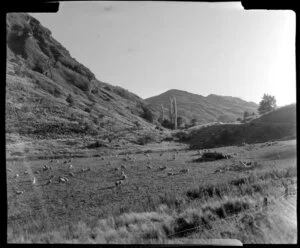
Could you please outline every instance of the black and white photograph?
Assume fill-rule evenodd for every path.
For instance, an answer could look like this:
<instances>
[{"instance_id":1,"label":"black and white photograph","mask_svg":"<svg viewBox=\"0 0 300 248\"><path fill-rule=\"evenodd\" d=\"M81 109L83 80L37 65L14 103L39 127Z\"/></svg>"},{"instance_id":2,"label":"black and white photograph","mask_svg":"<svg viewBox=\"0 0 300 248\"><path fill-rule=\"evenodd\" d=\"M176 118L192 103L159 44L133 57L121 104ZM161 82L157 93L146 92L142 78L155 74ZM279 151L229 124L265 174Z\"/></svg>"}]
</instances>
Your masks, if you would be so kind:
<instances>
[{"instance_id":1,"label":"black and white photograph","mask_svg":"<svg viewBox=\"0 0 300 248\"><path fill-rule=\"evenodd\" d=\"M248 10L239 2L124 1L60 1L58 12L10 12L6 14L5 142L7 212L6 243L73 244L105 244L226 245L241 246L245 244L297 244L296 57L296 13L291 10Z\"/></svg>"}]
</instances>

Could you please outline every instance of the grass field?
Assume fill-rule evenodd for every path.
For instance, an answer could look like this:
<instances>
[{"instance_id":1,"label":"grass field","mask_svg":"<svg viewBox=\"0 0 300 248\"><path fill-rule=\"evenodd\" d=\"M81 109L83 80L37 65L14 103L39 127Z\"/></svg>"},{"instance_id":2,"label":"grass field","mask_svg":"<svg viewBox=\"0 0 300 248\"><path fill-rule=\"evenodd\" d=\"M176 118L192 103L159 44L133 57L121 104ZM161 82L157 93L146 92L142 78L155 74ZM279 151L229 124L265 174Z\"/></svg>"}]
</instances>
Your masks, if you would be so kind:
<instances>
[{"instance_id":1,"label":"grass field","mask_svg":"<svg viewBox=\"0 0 300 248\"><path fill-rule=\"evenodd\" d=\"M276 201L277 197L283 195L288 187L295 189L297 180L296 157L296 140L217 148L209 150L229 154L233 158L207 162L192 162L199 157L198 152L176 147L178 151L167 151L167 144L148 145L144 147L145 154L140 151L135 155L133 149L128 157L125 151L118 150L119 155L84 158L74 158L71 162L63 163L68 159L38 160L20 160L7 162L7 200L8 204L7 237L9 243L157 243L171 243L184 238L235 238L244 243L295 243L297 232L295 203L296 199L293 195L284 201ZM121 177L120 165L126 166L125 173L128 177L120 187L116 189L115 182ZM265 195L272 204L264 211L257 207L262 205ZM64 175L70 180L66 183L58 183L58 177ZM251 166L246 168L238 161L251 162ZM42 171L44 165L52 166L52 170ZM47 185L47 180L54 175L53 182ZM180 169L189 168L188 173L181 173ZM32 185L31 179L36 177L36 184ZM81 168L87 168L91 171L81 172ZM17 190L25 192L20 195L15 194ZM286 211L287 215L277 215ZM39 175L33 173L40 169ZM69 175L70 171L74 173L73 177ZM200 225L202 228L192 229ZM69 169L69 163L74 166ZM232 220L225 219L234 216ZM24 175L25 169L29 173ZM167 165L166 169L160 168Z\"/></svg>"}]
</instances>

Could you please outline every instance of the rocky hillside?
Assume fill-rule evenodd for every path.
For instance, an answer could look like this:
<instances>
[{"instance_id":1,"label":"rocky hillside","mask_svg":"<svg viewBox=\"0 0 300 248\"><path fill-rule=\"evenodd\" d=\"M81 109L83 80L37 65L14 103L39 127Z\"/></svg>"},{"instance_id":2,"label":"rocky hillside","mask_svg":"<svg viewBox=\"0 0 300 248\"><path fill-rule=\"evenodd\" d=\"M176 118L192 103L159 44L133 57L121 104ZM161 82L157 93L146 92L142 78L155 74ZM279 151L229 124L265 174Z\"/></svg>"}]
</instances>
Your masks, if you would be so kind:
<instances>
[{"instance_id":1,"label":"rocky hillside","mask_svg":"<svg viewBox=\"0 0 300 248\"><path fill-rule=\"evenodd\" d=\"M169 115L168 114L170 103L170 98L174 96L176 97L178 112L178 116L184 117L188 123L191 119L195 118L198 120L198 124L204 124L217 121L222 122L230 122L234 121L239 117L243 116L244 111L247 111L251 114L257 111L258 105L253 102L247 102L239 98L227 96L220 96L211 94L206 97L200 95L194 94L187 92L173 89L159 95L145 99L157 112L158 115L161 110L161 104L163 104L165 111L165 115Z\"/></svg>"},{"instance_id":2,"label":"rocky hillside","mask_svg":"<svg viewBox=\"0 0 300 248\"><path fill-rule=\"evenodd\" d=\"M158 133L152 122L152 111L140 97L124 89L97 80L92 72L73 58L67 50L51 36L51 31L41 25L38 20L25 13L9 13L7 17L7 58L6 89L6 135L12 134L39 139L47 139L84 136L104 136L110 139L121 136L126 131L133 133L137 130L149 130L153 133Z\"/></svg>"}]
</instances>

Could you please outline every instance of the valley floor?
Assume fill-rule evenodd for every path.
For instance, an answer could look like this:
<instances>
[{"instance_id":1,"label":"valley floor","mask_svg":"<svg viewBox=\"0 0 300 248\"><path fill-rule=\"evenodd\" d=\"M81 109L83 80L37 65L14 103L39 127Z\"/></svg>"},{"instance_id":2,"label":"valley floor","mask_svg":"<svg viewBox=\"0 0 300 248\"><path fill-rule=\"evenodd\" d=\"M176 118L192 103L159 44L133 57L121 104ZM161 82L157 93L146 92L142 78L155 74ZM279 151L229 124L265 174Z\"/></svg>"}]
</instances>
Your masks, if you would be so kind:
<instances>
[{"instance_id":1,"label":"valley floor","mask_svg":"<svg viewBox=\"0 0 300 248\"><path fill-rule=\"evenodd\" d=\"M174 143L162 143L116 150L111 154L99 152L100 156L93 156L82 158L67 159L29 160L25 158L7 162L7 193L8 211L7 230L9 243L161 243L179 243L186 239L215 239L224 238L237 239L244 243L295 243L297 235L296 210L296 198L293 193L297 190L296 140L217 148L209 150L231 155L233 158L207 162L193 162L193 160L200 157L200 152L188 150L185 146ZM123 184L117 188L114 183L121 177L121 164L127 177ZM65 176L70 180L66 183L59 183L58 176ZM242 165L240 161L250 164L249 168ZM43 169L44 165L50 166L52 170ZM32 177L36 177L36 184L32 184ZM188 169L187 174L179 170ZM53 176L52 183L46 183ZM84 167L91 169L83 172ZM16 191L24 191L18 195Z\"/></svg>"}]
</instances>

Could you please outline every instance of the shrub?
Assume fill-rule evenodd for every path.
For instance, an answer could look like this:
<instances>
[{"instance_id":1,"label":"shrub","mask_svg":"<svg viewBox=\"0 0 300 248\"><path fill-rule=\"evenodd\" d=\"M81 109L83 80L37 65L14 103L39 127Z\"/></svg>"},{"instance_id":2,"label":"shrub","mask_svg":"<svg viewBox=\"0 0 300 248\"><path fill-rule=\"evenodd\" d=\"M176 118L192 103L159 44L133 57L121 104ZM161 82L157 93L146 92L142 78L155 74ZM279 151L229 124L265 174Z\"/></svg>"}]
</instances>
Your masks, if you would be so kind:
<instances>
[{"instance_id":1,"label":"shrub","mask_svg":"<svg viewBox=\"0 0 300 248\"><path fill-rule=\"evenodd\" d=\"M141 117L148 121L152 123L154 120L154 115L152 111L151 112L150 108L143 104L141 104L141 107L143 111L143 115L142 113Z\"/></svg>"},{"instance_id":2,"label":"shrub","mask_svg":"<svg viewBox=\"0 0 300 248\"><path fill-rule=\"evenodd\" d=\"M149 143L153 141L154 141L154 140L153 136L149 135L145 135L147 136L140 137L137 141L136 143L140 145L144 145Z\"/></svg>"},{"instance_id":3,"label":"shrub","mask_svg":"<svg viewBox=\"0 0 300 248\"><path fill-rule=\"evenodd\" d=\"M105 144L99 141L97 141L95 142L88 145L87 144L87 148L91 149L92 148L107 147Z\"/></svg>"},{"instance_id":4,"label":"shrub","mask_svg":"<svg viewBox=\"0 0 300 248\"><path fill-rule=\"evenodd\" d=\"M66 100L69 104L69 106L74 106L75 102L73 96L70 94L69 94L66 99Z\"/></svg>"},{"instance_id":5,"label":"shrub","mask_svg":"<svg viewBox=\"0 0 300 248\"><path fill-rule=\"evenodd\" d=\"M177 132L174 136L178 139L180 140L178 141L184 142L189 141L191 137L190 136L187 132L181 131L182 132Z\"/></svg>"},{"instance_id":6,"label":"shrub","mask_svg":"<svg viewBox=\"0 0 300 248\"><path fill-rule=\"evenodd\" d=\"M162 126L169 129L173 129L174 128L174 124L169 121L168 119L164 119L162 122Z\"/></svg>"}]
</instances>

